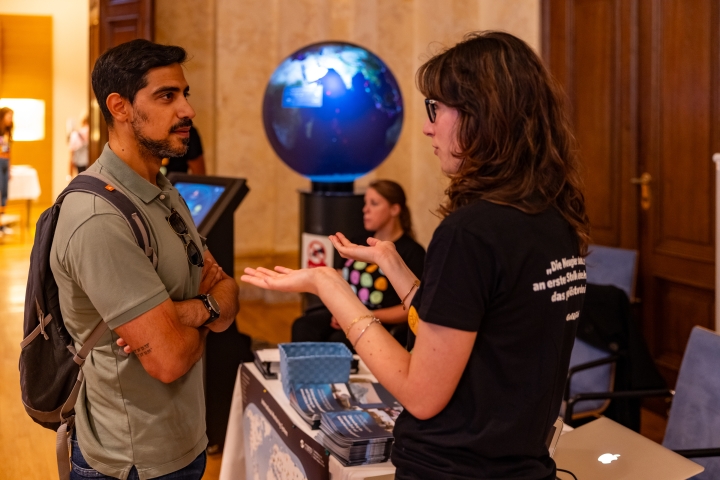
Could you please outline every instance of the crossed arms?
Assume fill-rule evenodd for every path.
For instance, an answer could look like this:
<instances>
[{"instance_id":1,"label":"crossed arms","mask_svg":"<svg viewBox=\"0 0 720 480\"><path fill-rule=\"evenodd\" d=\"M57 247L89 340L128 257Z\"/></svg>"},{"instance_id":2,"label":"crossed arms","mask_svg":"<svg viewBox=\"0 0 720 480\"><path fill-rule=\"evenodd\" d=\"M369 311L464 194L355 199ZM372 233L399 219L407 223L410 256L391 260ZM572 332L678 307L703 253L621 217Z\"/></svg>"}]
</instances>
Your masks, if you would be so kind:
<instances>
[{"instance_id":1,"label":"crossed arms","mask_svg":"<svg viewBox=\"0 0 720 480\"><path fill-rule=\"evenodd\" d=\"M204 341L209 331L220 332L228 328L234 321L239 308L237 283L221 269L207 249L204 253L204 265L199 289L199 293L209 293L218 301L221 313L220 317L206 327L201 326L210 317L201 299L193 299L177 302L168 299L152 309L115 329L116 334L121 337L117 342L126 352L135 354L148 374L165 383L173 382L184 375L202 356L204 349Z\"/></svg>"}]
</instances>

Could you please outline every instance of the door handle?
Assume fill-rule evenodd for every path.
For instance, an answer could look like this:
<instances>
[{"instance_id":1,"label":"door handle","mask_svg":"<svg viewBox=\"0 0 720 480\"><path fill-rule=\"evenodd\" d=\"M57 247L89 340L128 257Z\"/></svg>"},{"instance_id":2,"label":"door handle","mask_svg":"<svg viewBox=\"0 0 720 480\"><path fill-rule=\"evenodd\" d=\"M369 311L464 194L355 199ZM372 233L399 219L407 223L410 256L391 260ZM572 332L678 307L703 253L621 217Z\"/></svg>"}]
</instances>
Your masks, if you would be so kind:
<instances>
[{"instance_id":1,"label":"door handle","mask_svg":"<svg viewBox=\"0 0 720 480\"><path fill-rule=\"evenodd\" d=\"M648 172L644 172L639 178L631 178L631 183L638 185L640 185L641 191L641 208L646 211L650 209L651 203L651 195L650 186L649 186L652 181L652 176Z\"/></svg>"}]
</instances>

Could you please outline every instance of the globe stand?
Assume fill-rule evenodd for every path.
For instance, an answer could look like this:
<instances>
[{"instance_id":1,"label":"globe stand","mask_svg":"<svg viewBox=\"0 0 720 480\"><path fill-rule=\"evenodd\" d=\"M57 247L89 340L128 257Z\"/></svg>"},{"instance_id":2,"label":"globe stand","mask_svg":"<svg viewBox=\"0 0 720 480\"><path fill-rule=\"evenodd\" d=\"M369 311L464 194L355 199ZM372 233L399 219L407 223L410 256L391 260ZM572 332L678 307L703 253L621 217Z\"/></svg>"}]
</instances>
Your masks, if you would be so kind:
<instances>
[{"instance_id":1,"label":"globe stand","mask_svg":"<svg viewBox=\"0 0 720 480\"><path fill-rule=\"evenodd\" d=\"M353 182L337 183L312 182L312 191L300 191L300 243L301 258L303 258L303 233L325 237L340 232L353 241L362 242L371 234L364 229L362 209L364 205L364 195L353 192ZM326 241L324 247L330 249L327 253L328 265L337 268L341 268L345 260ZM323 304L317 296L310 294L303 294L303 309L304 313ZM303 269L310 265L301 265Z\"/></svg>"},{"instance_id":2,"label":"globe stand","mask_svg":"<svg viewBox=\"0 0 720 480\"><path fill-rule=\"evenodd\" d=\"M347 193L354 193L354 182L318 182L312 181L312 192L321 192L340 193L338 192Z\"/></svg>"}]
</instances>

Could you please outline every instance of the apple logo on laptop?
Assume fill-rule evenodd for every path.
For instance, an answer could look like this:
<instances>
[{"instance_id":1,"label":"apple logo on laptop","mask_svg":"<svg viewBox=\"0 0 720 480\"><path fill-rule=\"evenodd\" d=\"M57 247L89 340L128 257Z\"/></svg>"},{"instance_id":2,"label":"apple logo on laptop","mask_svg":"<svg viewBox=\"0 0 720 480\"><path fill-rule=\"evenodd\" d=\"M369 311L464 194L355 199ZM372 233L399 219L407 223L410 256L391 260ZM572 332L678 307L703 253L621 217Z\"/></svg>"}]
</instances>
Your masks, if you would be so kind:
<instances>
[{"instance_id":1,"label":"apple logo on laptop","mask_svg":"<svg viewBox=\"0 0 720 480\"><path fill-rule=\"evenodd\" d=\"M598 458L598 461L604 464L609 464L614 461L618 459L620 456L619 454L615 454L605 453Z\"/></svg>"}]
</instances>

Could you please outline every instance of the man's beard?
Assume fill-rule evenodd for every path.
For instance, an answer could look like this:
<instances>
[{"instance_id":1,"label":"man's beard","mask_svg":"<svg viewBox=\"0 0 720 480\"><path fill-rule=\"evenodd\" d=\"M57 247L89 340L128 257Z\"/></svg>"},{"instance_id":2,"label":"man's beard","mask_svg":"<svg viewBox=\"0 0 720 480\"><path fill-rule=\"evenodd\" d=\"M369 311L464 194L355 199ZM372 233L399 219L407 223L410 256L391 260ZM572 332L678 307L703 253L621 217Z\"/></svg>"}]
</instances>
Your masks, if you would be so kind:
<instances>
[{"instance_id":1,"label":"man's beard","mask_svg":"<svg viewBox=\"0 0 720 480\"><path fill-rule=\"evenodd\" d=\"M173 147L169 139L160 140L156 140L146 137L141 130L141 126L146 122L148 118L146 114L140 110L136 110L137 116L132 120L131 125L141 151L146 155L159 159L167 158L182 157L188 151L189 138L182 138L182 147ZM192 126L193 122L190 118L184 118L170 128L169 134L180 128Z\"/></svg>"}]
</instances>

